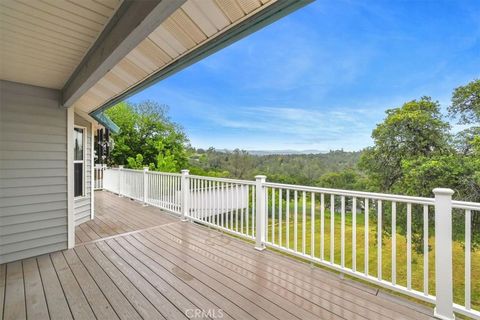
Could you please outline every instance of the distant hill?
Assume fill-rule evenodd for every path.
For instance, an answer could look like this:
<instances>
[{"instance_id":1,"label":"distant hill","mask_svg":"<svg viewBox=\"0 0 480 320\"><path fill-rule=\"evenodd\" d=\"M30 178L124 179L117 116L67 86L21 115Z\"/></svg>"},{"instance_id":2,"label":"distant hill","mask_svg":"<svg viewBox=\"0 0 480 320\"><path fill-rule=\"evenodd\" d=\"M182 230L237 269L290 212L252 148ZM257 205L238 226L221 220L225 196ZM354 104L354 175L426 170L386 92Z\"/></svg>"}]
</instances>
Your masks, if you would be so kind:
<instances>
[{"instance_id":1,"label":"distant hill","mask_svg":"<svg viewBox=\"0 0 480 320\"><path fill-rule=\"evenodd\" d=\"M308 150L296 150L286 149L284 150L245 150L249 154L255 156L278 155L298 155L319 154L325 154L331 152L327 150L306 149ZM233 149L215 149L216 152L230 153L234 151Z\"/></svg>"},{"instance_id":2,"label":"distant hill","mask_svg":"<svg viewBox=\"0 0 480 320\"><path fill-rule=\"evenodd\" d=\"M248 153L255 156L276 155L293 155L312 154L324 154L329 152L327 151L319 150L315 150L314 149L310 150L247 150Z\"/></svg>"}]
</instances>

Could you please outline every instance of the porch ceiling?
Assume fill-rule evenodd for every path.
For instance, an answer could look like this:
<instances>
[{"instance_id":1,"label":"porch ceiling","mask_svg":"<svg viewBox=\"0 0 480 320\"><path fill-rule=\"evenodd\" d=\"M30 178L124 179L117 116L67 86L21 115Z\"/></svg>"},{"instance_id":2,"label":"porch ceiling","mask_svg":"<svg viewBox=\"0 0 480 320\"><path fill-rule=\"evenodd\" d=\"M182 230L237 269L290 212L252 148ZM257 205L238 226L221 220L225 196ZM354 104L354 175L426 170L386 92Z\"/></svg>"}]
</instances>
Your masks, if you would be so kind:
<instances>
[{"instance_id":1,"label":"porch ceiling","mask_svg":"<svg viewBox=\"0 0 480 320\"><path fill-rule=\"evenodd\" d=\"M0 79L56 89L61 89L101 32L120 4L122 0L73 0L69 1L47 0L39 1L17 0L1 0L0 5L0 36L1 40L0 53Z\"/></svg>"},{"instance_id":2,"label":"porch ceiling","mask_svg":"<svg viewBox=\"0 0 480 320\"><path fill-rule=\"evenodd\" d=\"M159 72L188 54L255 14L278 0L188 0L179 8L124 58L74 103L75 108L87 112L93 111L107 102L141 83L154 74Z\"/></svg>"}]
</instances>

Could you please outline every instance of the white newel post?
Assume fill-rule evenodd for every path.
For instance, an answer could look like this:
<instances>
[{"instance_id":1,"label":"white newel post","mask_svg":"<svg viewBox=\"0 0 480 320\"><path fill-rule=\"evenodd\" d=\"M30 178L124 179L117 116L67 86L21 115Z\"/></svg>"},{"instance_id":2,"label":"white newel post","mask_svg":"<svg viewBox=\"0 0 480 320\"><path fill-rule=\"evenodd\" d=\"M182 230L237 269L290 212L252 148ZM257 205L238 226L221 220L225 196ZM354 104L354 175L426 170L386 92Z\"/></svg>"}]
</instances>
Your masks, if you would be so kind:
<instances>
[{"instance_id":1,"label":"white newel post","mask_svg":"<svg viewBox=\"0 0 480 320\"><path fill-rule=\"evenodd\" d=\"M434 316L439 319L450 320L455 318L453 311L453 299L452 250L452 200L453 190L444 188L437 188L432 191L435 195L435 258L436 290L436 306L434 312Z\"/></svg>"},{"instance_id":2,"label":"white newel post","mask_svg":"<svg viewBox=\"0 0 480 320\"><path fill-rule=\"evenodd\" d=\"M121 193L121 188L123 177L123 170L124 166L123 165L119 165L118 176L118 194L121 198L122 194Z\"/></svg>"},{"instance_id":3,"label":"white newel post","mask_svg":"<svg viewBox=\"0 0 480 320\"><path fill-rule=\"evenodd\" d=\"M265 248L266 210L265 201L266 196L265 195L265 188L264 184L266 181L266 176L262 175L255 176L256 182L256 233L255 250L264 250Z\"/></svg>"},{"instance_id":4,"label":"white newel post","mask_svg":"<svg viewBox=\"0 0 480 320\"><path fill-rule=\"evenodd\" d=\"M182 221L187 221L188 219L187 218L189 214L189 197L190 193L189 188L189 170L185 169L181 171L181 203Z\"/></svg>"},{"instance_id":5,"label":"white newel post","mask_svg":"<svg viewBox=\"0 0 480 320\"><path fill-rule=\"evenodd\" d=\"M143 206L147 206L148 192L148 175L147 173L149 169L148 167L143 167Z\"/></svg>"}]
</instances>

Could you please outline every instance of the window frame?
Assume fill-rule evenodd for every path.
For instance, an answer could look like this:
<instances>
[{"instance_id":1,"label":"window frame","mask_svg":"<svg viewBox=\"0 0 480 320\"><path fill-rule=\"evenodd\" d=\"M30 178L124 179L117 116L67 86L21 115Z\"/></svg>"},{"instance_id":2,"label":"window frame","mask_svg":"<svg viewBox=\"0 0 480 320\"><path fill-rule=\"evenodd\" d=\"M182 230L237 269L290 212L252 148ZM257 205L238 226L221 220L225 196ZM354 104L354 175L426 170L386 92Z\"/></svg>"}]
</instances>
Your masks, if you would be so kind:
<instances>
[{"instance_id":1,"label":"window frame","mask_svg":"<svg viewBox=\"0 0 480 320\"><path fill-rule=\"evenodd\" d=\"M82 169L82 194L78 196L74 196L74 200L80 199L86 197L86 183L85 179L86 173L86 146L87 132L87 128L83 126L79 125L74 125L74 130L73 135L75 133L75 129L82 129L83 133L83 139L82 137L83 147L83 160L77 160L73 160L74 167L76 163L81 163L83 164ZM73 140L73 146L75 146L75 137ZM75 173L73 178L74 179L75 177Z\"/></svg>"}]
</instances>

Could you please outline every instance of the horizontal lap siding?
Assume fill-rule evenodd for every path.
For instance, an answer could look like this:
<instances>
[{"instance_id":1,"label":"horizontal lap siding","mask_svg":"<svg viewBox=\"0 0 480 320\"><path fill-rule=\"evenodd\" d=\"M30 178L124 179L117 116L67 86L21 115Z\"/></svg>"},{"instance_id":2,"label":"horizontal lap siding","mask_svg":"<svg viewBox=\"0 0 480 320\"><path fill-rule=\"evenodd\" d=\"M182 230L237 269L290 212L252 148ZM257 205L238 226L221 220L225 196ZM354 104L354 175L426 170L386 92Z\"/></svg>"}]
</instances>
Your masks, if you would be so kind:
<instances>
[{"instance_id":1,"label":"horizontal lap siding","mask_svg":"<svg viewBox=\"0 0 480 320\"><path fill-rule=\"evenodd\" d=\"M91 154L91 123L86 120L79 115L75 114L74 120L74 124L86 128L85 159L85 179L84 184L85 196L80 198L76 198L74 201L75 226L89 220L91 216Z\"/></svg>"},{"instance_id":2,"label":"horizontal lap siding","mask_svg":"<svg viewBox=\"0 0 480 320\"><path fill-rule=\"evenodd\" d=\"M67 118L66 109L59 107L59 92L55 90L31 86L0 80L0 263L3 263L67 248Z\"/></svg>"}]
</instances>

